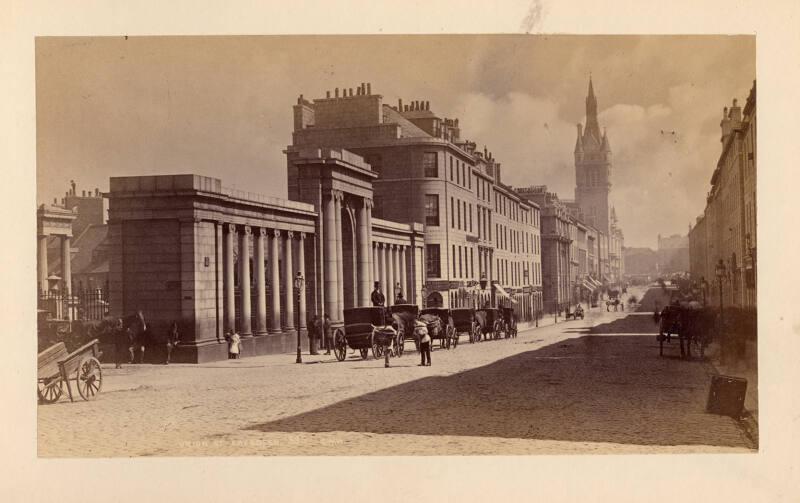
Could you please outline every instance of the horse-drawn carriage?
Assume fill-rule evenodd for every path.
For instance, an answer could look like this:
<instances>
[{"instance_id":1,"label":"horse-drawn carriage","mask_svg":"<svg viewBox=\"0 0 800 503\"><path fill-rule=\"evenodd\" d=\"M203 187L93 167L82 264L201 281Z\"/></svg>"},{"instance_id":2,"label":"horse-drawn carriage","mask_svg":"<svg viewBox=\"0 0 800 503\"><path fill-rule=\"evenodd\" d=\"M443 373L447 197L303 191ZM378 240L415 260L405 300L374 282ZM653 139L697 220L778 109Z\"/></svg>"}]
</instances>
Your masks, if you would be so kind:
<instances>
[{"instance_id":1,"label":"horse-drawn carriage","mask_svg":"<svg viewBox=\"0 0 800 503\"><path fill-rule=\"evenodd\" d=\"M715 321L713 313L703 308L696 302L685 303L680 304L676 303L665 306L658 317L659 327L659 333L657 337L659 344L659 355L663 357L664 342L670 343L673 335L678 335L681 357L692 358L691 345L695 346L701 359L704 357L705 348L709 344ZM686 344L684 349L684 340Z\"/></svg>"},{"instance_id":2,"label":"horse-drawn carriage","mask_svg":"<svg viewBox=\"0 0 800 503\"><path fill-rule=\"evenodd\" d=\"M574 311L570 311L568 305L565 315L566 320L572 319L576 320L579 318L584 320L584 312L583 307L578 303Z\"/></svg>"},{"instance_id":3,"label":"horse-drawn carriage","mask_svg":"<svg viewBox=\"0 0 800 503\"><path fill-rule=\"evenodd\" d=\"M337 329L334 336L334 353L338 361L344 361L348 347L354 350L358 350L362 358L366 360L371 350L375 359L385 356L385 349L393 347L395 356L402 356L404 341L404 334L392 325L387 319L386 309L382 307L358 307L344 310L344 329Z\"/></svg>"},{"instance_id":4,"label":"horse-drawn carriage","mask_svg":"<svg viewBox=\"0 0 800 503\"><path fill-rule=\"evenodd\" d=\"M504 329L504 331L506 338L515 338L517 335L517 328L516 317L514 311L512 307L503 307L502 310Z\"/></svg>"},{"instance_id":5,"label":"horse-drawn carriage","mask_svg":"<svg viewBox=\"0 0 800 503\"><path fill-rule=\"evenodd\" d=\"M420 311L419 319L426 323L428 332L432 340L438 339L442 349L456 348L458 337L454 325L450 309L444 308L428 308Z\"/></svg>"},{"instance_id":6,"label":"horse-drawn carriage","mask_svg":"<svg viewBox=\"0 0 800 503\"><path fill-rule=\"evenodd\" d=\"M468 336L470 344L479 341L480 331L480 327L475 318L475 309L469 308L457 308L449 310L452 319L455 332L454 341L457 346L459 336L463 334Z\"/></svg>"},{"instance_id":7,"label":"horse-drawn carriage","mask_svg":"<svg viewBox=\"0 0 800 503\"><path fill-rule=\"evenodd\" d=\"M476 321L479 327L478 334L478 340L483 340L498 339L502 337L504 333L504 325L502 313L499 309L488 307L476 310L475 315Z\"/></svg>"}]
</instances>

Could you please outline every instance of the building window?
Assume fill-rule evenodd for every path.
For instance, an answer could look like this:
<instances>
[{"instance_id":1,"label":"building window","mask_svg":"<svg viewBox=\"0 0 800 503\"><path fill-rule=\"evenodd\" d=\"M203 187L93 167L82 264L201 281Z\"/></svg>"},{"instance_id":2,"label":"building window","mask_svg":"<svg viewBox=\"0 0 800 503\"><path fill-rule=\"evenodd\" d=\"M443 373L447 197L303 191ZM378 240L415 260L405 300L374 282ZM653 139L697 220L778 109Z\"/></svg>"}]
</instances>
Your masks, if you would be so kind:
<instances>
[{"instance_id":1,"label":"building window","mask_svg":"<svg viewBox=\"0 0 800 503\"><path fill-rule=\"evenodd\" d=\"M461 179L460 175L461 169L461 161L457 161L456 164L456 183L460 185L461 183Z\"/></svg>"},{"instance_id":2,"label":"building window","mask_svg":"<svg viewBox=\"0 0 800 503\"><path fill-rule=\"evenodd\" d=\"M473 248L470 248L470 275L473 279L475 277L474 270L474 259Z\"/></svg>"},{"instance_id":3,"label":"building window","mask_svg":"<svg viewBox=\"0 0 800 503\"><path fill-rule=\"evenodd\" d=\"M451 198L450 212L451 216L451 228L455 228L455 208L454 199L452 196Z\"/></svg>"},{"instance_id":4,"label":"building window","mask_svg":"<svg viewBox=\"0 0 800 503\"><path fill-rule=\"evenodd\" d=\"M426 247L426 276L430 278L436 278L441 277L440 262L440 244L428 244Z\"/></svg>"},{"instance_id":5,"label":"building window","mask_svg":"<svg viewBox=\"0 0 800 503\"><path fill-rule=\"evenodd\" d=\"M460 245L458 248L458 263L459 261L458 269L459 273L458 277L463 277L462 260L462 248Z\"/></svg>"},{"instance_id":6,"label":"building window","mask_svg":"<svg viewBox=\"0 0 800 503\"><path fill-rule=\"evenodd\" d=\"M436 194L425 194L425 224L431 226L439 226L439 196Z\"/></svg>"},{"instance_id":7,"label":"building window","mask_svg":"<svg viewBox=\"0 0 800 503\"><path fill-rule=\"evenodd\" d=\"M436 152L425 152L423 155L423 168L425 177L436 178L438 177L438 156Z\"/></svg>"},{"instance_id":8,"label":"building window","mask_svg":"<svg viewBox=\"0 0 800 503\"><path fill-rule=\"evenodd\" d=\"M456 245L452 245L452 253L451 257L452 263L452 268L453 272L452 273L455 278L456 274L456 268L457 264L456 259Z\"/></svg>"},{"instance_id":9,"label":"building window","mask_svg":"<svg viewBox=\"0 0 800 503\"><path fill-rule=\"evenodd\" d=\"M453 165L453 159L452 155L449 159L449 172L450 170L449 177L450 181L453 181L454 176Z\"/></svg>"},{"instance_id":10,"label":"building window","mask_svg":"<svg viewBox=\"0 0 800 503\"><path fill-rule=\"evenodd\" d=\"M473 232L473 228L472 205L470 202L469 207L469 232Z\"/></svg>"}]
</instances>

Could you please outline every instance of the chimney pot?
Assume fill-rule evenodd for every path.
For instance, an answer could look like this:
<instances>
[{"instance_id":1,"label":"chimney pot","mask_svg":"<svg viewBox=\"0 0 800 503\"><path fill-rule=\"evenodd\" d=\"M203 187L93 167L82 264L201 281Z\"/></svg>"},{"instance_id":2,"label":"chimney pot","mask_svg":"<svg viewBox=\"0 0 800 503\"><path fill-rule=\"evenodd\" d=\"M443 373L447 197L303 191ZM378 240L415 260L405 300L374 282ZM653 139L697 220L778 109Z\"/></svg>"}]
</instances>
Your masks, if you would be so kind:
<instances>
[{"instance_id":1,"label":"chimney pot","mask_svg":"<svg viewBox=\"0 0 800 503\"><path fill-rule=\"evenodd\" d=\"M335 97L338 98L339 96L339 88L337 88L339 87L335 88Z\"/></svg>"},{"instance_id":2,"label":"chimney pot","mask_svg":"<svg viewBox=\"0 0 800 503\"><path fill-rule=\"evenodd\" d=\"M352 97L353 95L353 88L349 88L349 96Z\"/></svg>"},{"instance_id":3,"label":"chimney pot","mask_svg":"<svg viewBox=\"0 0 800 503\"><path fill-rule=\"evenodd\" d=\"M82 197L86 197L86 191L84 190L82 190Z\"/></svg>"},{"instance_id":4,"label":"chimney pot","mask_svg":"<svg viewBox=\"0 0 800 503\"><path fill-rule=\"evenodd\" d=\"M425 104L425 109L427 110L431 109L429 107L429 101L426 101Z\"/></svg>"},{"instance_id":5,"label":"chimney pot","mask_svg":"<svg viewBox=\"0 0 800 503\"><path fill-rule=\"evenodd\" d=\"M330 98L330 91L326 91L326 98Z\"/></svg>"},{"instance_id":6,"label":"chimney pot","mask_svg":"<svg viewBox=\"0 0 800 503\"><path fill-rule=\"evenodd\" d=\"M371 95L371 83L367 83L367 94L370 95Z\"/></svg>"},{"instance_id":7,"label":"chimney pot","mask_svg":"<svg viewBox=\"0 0 800 503\"><path fill-rule=\"evenodd\" d=\"M403 108L402 99L398 99L398 109L399 111L403 111Z\"/></svg>"},{"instance_id":8,"label":"chimney pot","mask_svg":"<svg viewBox=\"0 0 800 503\"><path fill-rule=\"evenodd\" d=\"M57 205L57 198L54 198L53 200L53 204L54 206Z\"/></svg>"}]
</instances>

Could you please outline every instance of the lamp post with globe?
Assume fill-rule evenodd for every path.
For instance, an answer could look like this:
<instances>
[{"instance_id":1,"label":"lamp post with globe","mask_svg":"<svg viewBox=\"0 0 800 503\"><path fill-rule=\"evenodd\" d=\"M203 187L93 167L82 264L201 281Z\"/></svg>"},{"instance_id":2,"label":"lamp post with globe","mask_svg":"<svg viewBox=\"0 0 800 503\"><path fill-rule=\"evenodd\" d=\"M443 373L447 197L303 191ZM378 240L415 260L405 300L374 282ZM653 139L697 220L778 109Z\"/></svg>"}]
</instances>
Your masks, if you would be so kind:
<instances>
[{"instance_id":1,"label":"lamp post with globe","mask_svg":"<svg viewBox=\"0 0 800 503\"><path fill-rule=\"evenodd\" d=\"M298 271L294 280L294 285L296 296L296 307L295 311L297 312L297 338L296 359L296 363L302 363L301 348L300 312L300 300L303 293L304 283L305 281L302 273Z\"/></svg>"}]
</instances>

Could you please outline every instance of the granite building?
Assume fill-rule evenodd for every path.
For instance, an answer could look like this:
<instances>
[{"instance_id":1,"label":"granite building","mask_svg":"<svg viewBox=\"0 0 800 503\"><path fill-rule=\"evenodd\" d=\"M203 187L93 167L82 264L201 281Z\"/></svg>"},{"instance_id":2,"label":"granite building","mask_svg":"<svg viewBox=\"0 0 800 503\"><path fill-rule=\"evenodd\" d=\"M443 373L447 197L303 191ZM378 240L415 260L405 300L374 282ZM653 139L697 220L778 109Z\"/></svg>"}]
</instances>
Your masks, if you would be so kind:
<instances>
[{"instance_id":1,"label":"granite building","mask_svg":"<svg viewBox=\"0 0 800 503\"><path fill-rule=\"evenodd\" d=\"M689 232L690 269L693 280L699 283L706 282L706 286L713 285L716 293L721 281L724 305L756 307L756 263L757 239L756 218L757 213L756 196L757 158L756 139L757 132L756 109L756 84L754 80L743 110L735 98L730 107L725 107L720 123L722 150L710 180L711 187L707 195L705 209ZM719 303L719 295L707 295L709 302ZM716 271L719 266L725 273L719 278Z\"/></svg>"},{"instance_id":2,"label":"granite building","mask_svg":"<svg viewBox=\"0 0 800 503\"><path fill-rule=\"evenodd\" d=\"M296 173L296 162L301 152L309 148L330 148L343 149L361 156L377 176L371 181L375 194L372 211L376 217L397 222L419 222L424 224L424 305L453 307L483 304L494 294L497 298L514 306L520 319L529 321L542 309L538 208L501 183L502 166L487 148L478 149L476 143L462 138L458 119L444 117L432 112L429 101L417 100L392 106L384 103L381 95L372 93L371 84L362 84L355 88L329 91L324 98L308 100L301 95L294 106L294 128L291 145L287 149L290 198L299 197L301 176ZM484 291L478 286L484 277L489 285Z\"/></svg>"}]
</instances>

